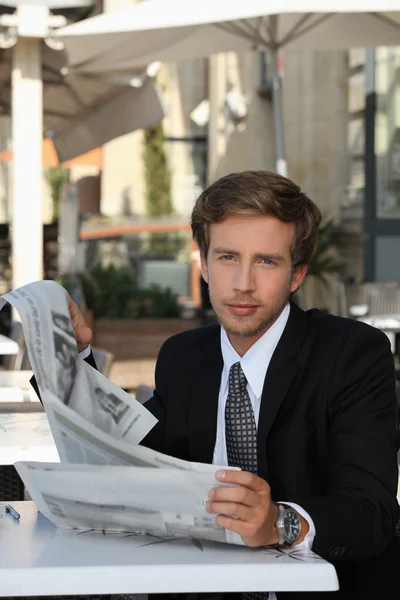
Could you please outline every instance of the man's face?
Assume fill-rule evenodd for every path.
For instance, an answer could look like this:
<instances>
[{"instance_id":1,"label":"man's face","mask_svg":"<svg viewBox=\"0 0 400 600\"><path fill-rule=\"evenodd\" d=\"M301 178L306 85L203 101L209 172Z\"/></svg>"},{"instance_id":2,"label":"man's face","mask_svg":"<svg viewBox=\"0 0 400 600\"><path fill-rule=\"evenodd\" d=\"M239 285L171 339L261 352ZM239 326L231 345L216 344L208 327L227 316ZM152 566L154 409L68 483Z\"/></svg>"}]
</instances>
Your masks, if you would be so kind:
<instances>
[{"instance_id":1,"label":"man's face","mask_svg":"<svg viewBox=\"0 0 400 600\"><path fill-rule=\"evenodd\" d=\"M233 345L242 354L257 341L279 316L289 299L290 293L298 288L302 281L306 272L306 267L298 267L293 273L291 253L295 229L293 223L284 223L271 216L232 216L219 223L210 225L210 244L207 259L201 257L202 274L209 285L211 302L219 320L227 332Z\"/></svg>"}]
</instances>

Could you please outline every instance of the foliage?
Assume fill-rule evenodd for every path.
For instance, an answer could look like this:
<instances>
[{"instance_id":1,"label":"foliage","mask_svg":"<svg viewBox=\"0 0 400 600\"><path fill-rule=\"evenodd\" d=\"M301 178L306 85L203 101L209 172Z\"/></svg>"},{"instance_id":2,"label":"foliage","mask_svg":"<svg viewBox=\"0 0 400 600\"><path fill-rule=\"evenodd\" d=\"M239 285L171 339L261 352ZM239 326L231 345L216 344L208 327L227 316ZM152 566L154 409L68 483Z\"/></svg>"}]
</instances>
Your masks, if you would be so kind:
<instances>
[{"instance_id":1,"label":"foliage","mask_svg":"<svg viewBox=\"0 0 400 600\"><path fill-rule=\"evenodd\" d=\"M177 295L169 288L163 288L155 284L142 290L138 286L136 276L132 270L126 269L118 269L112 265L105 268L98 265L82 278L82 282L87 308L93 310L95 318L168 318L179 317L180 313Z\"/></svg>"},{"instance_id":2,"label":"foliage","mask_svg":"<svg viewBox=\"0 0 400 600\"><path fill-rule=\"evenodd\" d=\"M337 258L337 254L336 250L341 232L339 227L334 221L330 220L320 226L316 248L308 267L307 276L311 275L325 283L327 282L327 275L331 274L340 273L343 265Z\"/></svg>"},{"instance_id":3,"label":"foliage","mask_svg":"<svg viewBox=\"0 0 400 600\"><path fill-rule=\"evenodd\" d=\"M147 197L147 212L148 216L158 216L171 214L173 211L171 196L171 174L168 166L165 148L165 138L161 121L160 123L144 130L144 149L143 156L145 168L146 189Z\"/></svg>"},{"instance_id":4,"label":"foliage","mask_svg":"<svg viewBox=\"0 0 400 600\"><path fill-rule=\"evenodd\" d=\"M69 182L70 174L69 170L59 165L60 166L45 168L44 173L45 177L50 186L51 190L51 194L53 202L53 221L57 220L59 215L59 202L61 190L62 185Z\"/></svg>"},{"instance_id":5,"label":"foliage","mask_svg":"<svg viewBox=\"0 0 400 600\"><path fill-rule=\"evenodd\" d=\"M191 250L191 234L187 231L171 231L169 232L157 232L145 234L142 241L141 252L147 259L151 258L156 259L164 259L168 258L175 261L182 253L188 255Z\"/></svg>"}]
</instances>

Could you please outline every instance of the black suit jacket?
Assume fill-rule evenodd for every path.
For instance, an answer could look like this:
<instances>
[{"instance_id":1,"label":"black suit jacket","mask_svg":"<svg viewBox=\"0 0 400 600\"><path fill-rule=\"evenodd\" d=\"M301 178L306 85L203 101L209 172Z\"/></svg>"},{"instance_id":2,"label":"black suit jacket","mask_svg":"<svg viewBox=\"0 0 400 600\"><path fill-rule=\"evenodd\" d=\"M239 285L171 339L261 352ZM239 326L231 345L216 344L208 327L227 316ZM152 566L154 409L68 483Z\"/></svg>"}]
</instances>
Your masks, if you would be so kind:
<instances>
[{"instance_id":1,"label":"black suit jacket","mask_svg":"<svg viewBox=\"0 0 400 600\"><path fill-rule=\"evenodd\" d=\"M262 395L258 429L258 452L259 474L269 482L273 499L299 503L311 516L317 529L313 550L335 565L342 590L333 597L343 600L400 600L400 541L395 534L400 515L396 495L398 478L396 405L394 367L389 342L383 333L362 323L323 314L316 310L305 312L292 303L289 320L268 368ZM219 326L215 325L175 335L162 346L156 366L156 390L146 406L158 419L157 425L142 442L146 446L186 460L211 463L215 444L219 387L223 364L221 355ZM278 598L304 598L306 594L280 593ZM313 599L329 595L311 594Z\"/></svg>"}]
</instances>

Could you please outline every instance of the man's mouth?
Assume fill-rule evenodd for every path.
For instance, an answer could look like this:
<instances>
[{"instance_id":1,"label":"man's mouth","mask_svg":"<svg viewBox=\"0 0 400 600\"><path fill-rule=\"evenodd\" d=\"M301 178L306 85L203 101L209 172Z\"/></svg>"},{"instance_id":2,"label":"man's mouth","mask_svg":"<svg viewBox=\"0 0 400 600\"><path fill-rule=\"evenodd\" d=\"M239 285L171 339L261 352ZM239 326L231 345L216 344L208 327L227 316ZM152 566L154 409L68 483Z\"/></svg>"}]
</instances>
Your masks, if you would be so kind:
<instances>
[{"instance_id":1,"label":"man's mouth","mask_svg":"<svg viewBox=\"0 0 400 600\"><path fill-rule=\"evenodd\" d=\"M257 309L259 305L254 304L242 303L228 303L227 306L230 312L238 316L247 316L253 314Z\"/></svg>"}]
</instances>

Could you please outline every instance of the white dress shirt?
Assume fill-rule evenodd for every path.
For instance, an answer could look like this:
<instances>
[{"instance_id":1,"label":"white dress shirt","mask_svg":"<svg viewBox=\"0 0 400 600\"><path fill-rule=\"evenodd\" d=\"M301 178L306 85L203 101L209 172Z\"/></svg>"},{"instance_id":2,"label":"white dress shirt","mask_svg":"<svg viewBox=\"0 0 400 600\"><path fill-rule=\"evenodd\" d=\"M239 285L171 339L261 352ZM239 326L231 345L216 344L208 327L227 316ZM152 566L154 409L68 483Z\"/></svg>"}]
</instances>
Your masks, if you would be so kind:
<instances>
[{"instance_id":1,"label":"white dress shirt","mask_svg":"<svg viewBox=\"0 0 400 600\"><path fill-rule=\"evenodd\" d=\"M79 353L79 354L82 359L86 359L90 354L91 352L91 347L89 344L88 347Z\"/></svg>"},{"instance_id":2,"label":"white dress shirt","mask_svg":"<svg viewBox=\"0 0 400 600\"><path fill-rule=\"evenodd\" d=\"M258 427L259 416L262 392L269 363L286 326L290 312L290 305L288 304L279 317L266 333L246 352L244 356L240 357L231 344L225 330L221 326L221 348L223 360L223 368L220 385L218 405L216 442L213 457L213 465L228 466L225 432L225 408L228 392L230 367L237 362L240 363L247 380L247 388L253 409L256 425ZM278 502L292 507L308 521L310 528L304 540L295 548L306 547L311 548L315 535L315 527L312 519L306 511L296 504L282 499ZM270 600L274 599L271 593ZM264 398L267 403L268 398Z\"/></svg>"}]
</instances>

